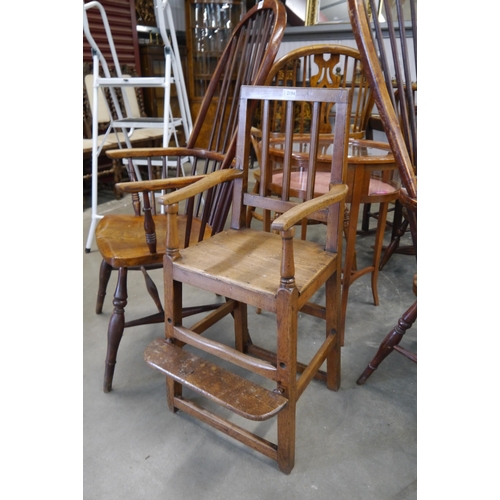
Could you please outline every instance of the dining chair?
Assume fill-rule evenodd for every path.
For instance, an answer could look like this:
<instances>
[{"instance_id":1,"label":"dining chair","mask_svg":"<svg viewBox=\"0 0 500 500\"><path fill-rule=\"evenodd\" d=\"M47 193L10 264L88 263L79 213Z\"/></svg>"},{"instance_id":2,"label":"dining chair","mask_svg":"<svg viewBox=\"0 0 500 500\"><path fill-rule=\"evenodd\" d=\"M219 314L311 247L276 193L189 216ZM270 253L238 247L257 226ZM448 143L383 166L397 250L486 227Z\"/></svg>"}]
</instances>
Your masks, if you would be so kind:
<instances>
[{"instance_id":1,"label":"dining chair","mask_svg":"<svg viewBox=\"0 0 500 500\"><path fill-rule=\"evenodd\" d=\"M348 153L347 181L349 192L346 201L348 208L345 215L344 233L347 241L343 268L341 341L343 346L349 293L352 283L366 274L371 274L371 286L374 305L379 305L378 285L379 265L383 244L389 204L395 203L399 196L399 184L393 177L394 161L388 145L373 141L363 141L374 103L369 83L362 70L362 61L358 50L347 46L331 44L317 44L296 49L285 55L274 64L266 81L266 85L337 88L347 88L351 94L351 109L349 121L349 133L351 144ZM372 262L358 270L356 258L356 236L359 205L377 203L380 207L375 238ZM272 110L271 123L272 137L269 142L272 149L272 175L268 175L266 189L279 195L283 163L280 149L285 141L281 123L287 118L281 106L277 105ZM300 137L306 137L311 127L310 105L306 102L297 103L294 126L297 139L293 159L295 166L293 185L297 189L300 173L307 169L307 147L300 143ZM318 197L328 191L328 181L323 182L323 176L328 176L329 153L320 150L317 169L315 192ZM335 108L330 102L322 107L319 124L321 134L328 146L331 141L329 137L335 118ZM260 213L250 206L247 213L247 225L254 219L262 221L267 229L270 224L270 213ZM259 163L262 146L257 114L256 125L252 130L252 144ZM253 170L256 193L260 188L262 168ZM303 220L300 235L305 239L308 226L315 221Z\"/></svg>"},{"instance_id":2,"label":"dining chair","mask_svg":"<svg viewBox=\"0 0 500 500\"><path fill-rule=\"evenodd\" d=\"M239 95L242 84L262 84L279 48L286 24L286 17L283 4L277 0L263 0L250 9L235 28L214 72L186 146L173 148L135 148L107 151L108 156L117 160L128 161L130 178L134 182L134 163L140 159L148 165L146 185L134 183L117 185L117 189L133 195L134 215L105 215L97 225L95 235L97 246L103 258L100 270L96 314L101 314L108 283L113 269L119 272L113 303L114 308L108 326L108 344L105 364L104 393L111 390L118 349L125 327L164 321L163 308L155 285L146 271L161 267L165 251L164 240L156 237L166 225L166 214L155 214L154 200L148 201L151 191L174 189L200 179L196 176L230 168L235 158ZM182 219L185 223L180 236L184 246L190 245L191 225L204 228L197 237L202 239L222 229L231 199L228 190L220 188L212 199L201 198L188 204ZM159 310L153 315L125 322L125 307L127 303L127 274L128 270L141 270L145 276L147 289ZM181 161L187 157L191 159L190 177L168 179L166 162L177 158L177 177L181 177ZM162 179L150 179L154 171L151 163L163 160ZM211 128L210 137L201 139L200 130L208 124ZM200 311L196 308L184 310L185 314L193 314ZM144 209L145 222L141 214L141 205ZM216 211L219 224L214 225ZM139 192L145 192L142 201Z\"/></svg>"},{"instance_id":3,"label":"dining chair","mask_svg":"<svg viewBox=\"0 0 500 500\"><path fill-rule=\"evenodd\" d=\"M399 38L403 43L398 42L399 35L398 28L394 31L393 39L388 43L381 45L382 51L380 60L387 77L392 76L392 88L389 90L395 109L401 111L401 116L403 120L403 131L407 140L416 142L417 98L417 58L416 54L417 46L416 34L417 26L416 4L415 0L393 3L388 11L384 3L377 0L369 5L369 12L376 12L378 16L371 16L373 23L373 29L382 34L381 24L387 21L398 24L401 18L405 24L404 36ZM403 238L409 229L409 222L406 209L399 201L395 203L391 238L382 255L379 268L383 268L394 254L416 255L412 244L403 244ZM363 226L367 227L370 214L370 210L367 206ZM396 57L388 50L389 46L395 50L401 50ZM404 89L400 85L404 71ZM417 162L415 157L413 166L415 175ZM400 97L402 100L404 108L400 108ZM399 60L399 67L395 66L395 60ZM416 143L411 147L416 151ZM401 72L399 77L397 71Z\"/></svg>"},{"instance_id":4,"label":"dining chair","mask_svg":"<svg viewBox=\"0 0 500 500\"><path fill-rule=\"evenodd\" d=\"M265 81L265 85L278 86L331 88L350 88L352 95L351 100L350 135L354 138L363 138L373 107L373 101L368 83L362 71L360 56L358 50L347 46L335 44L315 44L297 48L289 52L274 63ZM296 113L295 132L307 133L311 125L310 108L308 103L300 103L300 112ZM335 114L332 104L328 104L323 107L320 118L321 133L331 133ZM260 139L261 134L258 113L252 131L252 150L260 166ZM271 129L277 138L281 135L281 127L282 115L280 104L273 111ZM249 207L247 216L247 220L250 224L252 218L262 220L262 215L255 211L254 207ZM253 176L255 180L255 191L258 191L260 182L260 169L253 170ZM302 230L303 237L307 228L305 221Z\"/></svg>"},{"instance_id":5,"label":"dining chair","mask_svg":"<svg viewBox=\"0 0 500 500\"><path fill-rule=\"evenodd\" d=\"M398 167L402 183L400 201L405 210L411 234L415 257L417 253L417 181L416 177L417 155L417 127L415 95L412 82L416 78L417 60L417 29L416 2L412 0L403 1L399 0L369 0L366 5L365 0L349 0L349 12L354 34L362 57L364 70L372 88L377 108ZM358 380L358 384L363 384L373 371L388 354L395 351L416 362L416 355L399 346L407 329L411 327L417 316L417 305L416 300L403 315L394 330L387 335L374 358ZM386 24L386 30L382 30L382 17ZM416 275L414 281L414 291L416 294ZM386 31L388 38L384 36Z\"/></svg>"},{"instance_id":6,"label":"dining chair","mask_svg":"<svg viewBox=\"0 0 500 500\"><path fill-rule=\"evenodd\" d=\"M243 86L240 95L240 114L233 195L229 228L188 248L181 249L175 233L178 203L210 185L209 177L161 198L168 216L167 233L167 251L164 262L165 312L165 338L153 341L145 350L145 359L153 367L167 376L167 402L171 412L181 410L232 437L276 462L282 472L289 474L295 464L296 403L314 377L324 381L328 389L335 391L340 387L340 344L339 340L341 256L344 203L348 188L345 183L348 134L349 90L331 89L254 86ZM262 142L267 145L270 135L269 111L276 102L287 108L289 118L282 129L291 142L287 142L281 199L262 191L254 193L249 190L248 177L252 104L256 100L262 101ZM231 313L233 321L219 324L211 330L212 335L199 335L198 331L184 326L182 318L182 287L191 285L225 297L226 301L219 310L208 314L204 321L211 321L214 315ZM289 185L292 172L293 105L303 100L311 103L310 158L306 188L299 198L294 197ZM320 197L313 196L316 165L314 152L319 138L319 120L322 103L335 103L337 115L331 147L329 191ZM270 232L246 226L246 209L249 205L282 213L272 223ZM269 331L249 332L248 306L260 308L274 317ZM294 237L295 225L307 216L323 222L321 234L309 240ZM325 319L325 329L314 341L299 323L299 313ZM276 416L276 436L270 438L259 424ZM263 146L261 162L264 175L269 161L268 148ZM227 342L222 330L232 329L234 325L234 339ZM324 291L322 304L312 302L313 296L320 290ZM307 342L307 353L298 349L298 342ZM194 399L183 387L195 392Z\"/></svg>"}]
</instances>

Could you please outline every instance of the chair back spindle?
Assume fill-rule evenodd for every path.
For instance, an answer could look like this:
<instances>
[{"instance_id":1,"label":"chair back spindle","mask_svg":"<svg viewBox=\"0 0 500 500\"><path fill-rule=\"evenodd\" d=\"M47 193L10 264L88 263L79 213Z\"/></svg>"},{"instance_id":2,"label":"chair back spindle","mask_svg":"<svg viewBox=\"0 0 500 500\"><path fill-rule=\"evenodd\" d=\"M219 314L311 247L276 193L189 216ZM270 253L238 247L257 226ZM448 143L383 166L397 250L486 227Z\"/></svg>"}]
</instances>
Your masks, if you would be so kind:
<instances>
[{"instance_id":1,"label":"chair back spindle","mask_svg":"<svg viewBox=\"0 0 500 500\"><path fill-rule=\"evenodd\" d=\"M246 118L246 128L237 132L241 134L236 160L237 168L248 169L247 156L250 142L243 139L250 136L253 115L247 109L254 104L251 98L260 98L260 118L262 125L262 150L261 167L262 177L258 192L250 193L246 191L246 181L235 181L235 192L234 205L242 204L240 209L233 207L233 216L231 227L240 227L243 223L240 218L245 210L242 206L260 208L267 214L264 218L264 230L270 231L270 212L283 213L300 203L315 198L315 189L316 171L319 164L318 157L327 150L331 157L330 186L346 183L347 147L349 125L348 119L350 108L350 89L305 88L244 86L242 90L240 109L241 114L240 123ZM320 210L312 214L311 219L326 223L331 228L336 228L327 238L327 247L334 251L339 247L338 218L340 204L333 204L325 211ZM324 104L334 102L337 109L338 118L335 122L329 144L320 144L321 129L320 118ZM278 103L282 109L284 118L281 136L283 137L282 152L279 160L273 154L273 136L272 132L273 110ZM307 104L311 110L311 126L308 134L297 133L294 124L302 104ZM280 160L281 182L279 190L272 192L268 189L272 176L275 183L276 161ZM302 156L308 167L302 168L303 162L296 160Z\"/></svg>"},{"instance_id":2,"label":"chair back spindle","mask_svg":"<svg viewBox=\"0 0 500 500\"><path fill-rule=\"evenodd\" d=\"M186 173L193 175L207 174L233 166L236 148L236 136L240 89L242 85L263 84L273 63L281 41L286 23L286 14L282 3L277 0L263 0L249 10L233 31L227 45L218 62L209 84L193 127L192 133L188 139L186 148L156 148L142 150L148 162L148 173L150 179L155 177L150 167L152 156L161 157L163 161L162 177L166 177L166 154L178 156L178 176L180 172L180 156L189 156L191 160L191 168L185 168ZM226 221L231 202L231 183L223 183L188 200L181 209L186 219L186 228L183 241L185 248L194 241L200 241L205 238L207 229L213 234L222 230ZM142 196L151 196L151 211L156 214L156 204L149 185ZM134 210L140 214L140 201L136 192ZM117 158L127 156L124 152L120 153L113 151L110 155ZM193 218L198 219L202 224L192 225ZM131 180L138 180L128 169ZM136 150L135 157L140 158L141 150ZM211 128L209 134L202 133L207 127Z\"/></svg>"},{"instance_id":3,"label":"chair back spindle","mask_svg":"<svg viewBox=\"0 0 500 500\"><path fill-rule=\"evenodd\" d=\"M416 199L417 139L416 101L417 83L417 24L415 0L368 0L368 11L363 0L349 0L349 9L354 33L361 55L366 76L370 82L378 110L390 145L399 167L402 183L410 199Z\"/></svg>"}]
</instances>

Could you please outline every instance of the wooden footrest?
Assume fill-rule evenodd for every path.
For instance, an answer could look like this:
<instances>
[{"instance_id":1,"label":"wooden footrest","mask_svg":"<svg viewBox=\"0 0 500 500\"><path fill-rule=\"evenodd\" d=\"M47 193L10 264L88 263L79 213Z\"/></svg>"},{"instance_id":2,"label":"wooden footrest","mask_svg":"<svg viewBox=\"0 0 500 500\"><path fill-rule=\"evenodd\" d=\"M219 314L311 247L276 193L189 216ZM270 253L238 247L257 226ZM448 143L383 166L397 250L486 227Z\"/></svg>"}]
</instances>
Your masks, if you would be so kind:
<instances>
[{"instance_id":1,"label":"wooden footrest","mask_svg":"<svg viewBox=\"0 0 500 500\"><path fill-rule=\"evenodd\" d=\"M257 421L265 420L275 415L286 405L288 400L281 395L268 390L194 354L167 342L163 339L157 339L146 348L144 356L147 363L189 388L245 418Z\"/></svg>"}]
</instances>

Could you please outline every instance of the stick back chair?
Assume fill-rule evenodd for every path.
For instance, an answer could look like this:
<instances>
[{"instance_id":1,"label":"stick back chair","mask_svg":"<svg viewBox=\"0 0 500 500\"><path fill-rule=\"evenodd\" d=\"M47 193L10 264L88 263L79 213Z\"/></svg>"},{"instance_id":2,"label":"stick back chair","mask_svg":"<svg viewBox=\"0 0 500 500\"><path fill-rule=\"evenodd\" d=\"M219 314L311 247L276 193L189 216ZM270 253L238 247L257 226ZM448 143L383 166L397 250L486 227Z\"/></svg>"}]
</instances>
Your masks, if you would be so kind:
<instances>
[{"instance_id":1,"label":"stick back chair","mask_svg":"<svg viewBox=\"0 0 500 500\"><path fill-rule=\"evenodd\" d=\"M398 166L403 188L400 195L400 201L405 210L411 233L415 256L417 241L417 184L416 177L417 155L417 131L415 93L411 80L416 77L417 45L416 1L412 0L403 1L399 0L368 0L368 10L364 0L349 0L349 11L355 37L362 57L364 69L372 87L377 108L396 161ZM416 355L399 346L406 330L412 326L417 316L416 300L402 316L397 325L385 338L375 356L358 380L357 384L363 384L387 355L394 351L399 352L412 361L417 362ZM380 15L386 20L388 38L384 38L380 19ZM415 276L413 286L415 294L417 281ZM404 2L408 10L406 17L403 7ZM411 46L410 40L413 44L413 51L409 50Z\"/></svg>"},{"instance_id":2,"label":"stick back chair","mask_svg":"<svg viewBox=\"0 0 500 500\"><path fill-rule=\"evenodd\" d=\"M118 278L113 303L114 307L108 329L108 345L105 363L104 392L111 390L118 349L125 327L164 321L163 308L155 285L147 274L147 270L161 267L165 251L164 240L156 238L156 234L164 234L166 219L164 214L155 214L154 200L148 201L152 191L169 190L199 180L198 176L229 168L235 158L239 95L241 86L245 84L262 84L276 56L286 25L286 16L283 4L277 0L263 0L249 10L234 30L214 72L186 147L168 148L134 148L106 152L112 158L121 160L128 159L130 180L135 180L132 168L136 159L146 159L149 174L153 173L152 162L163 161L162 177L166 177L167 172L166 163L167 159L177 158L177 178L165 179L151 179L144 184L140 183L121 184L116 188L133 195L134 215L106 215L100 221L96 229L96 242L103 259L100 271L96 313L101 314L108 283L112 270L118 270ZM231 199L229 191L221 188L209 199L202 198L187 203L183 219L181 239L185 247L189 245L192 225L200 230L194 239L201 239L217 232L223 227ZM147 288L158 309L156 314L125 323L125 307L127 303L127 270L141 270L145 276ZM181 159L191 158L191 175L181 179ZM209 123L211 130L210 137L200 142L200 130ZM140 192L144 192L143 201L145 222L141 215ZM185 314L196 313L199 309L190 310L186 309ZM210 110L214 101L216 110L214 115Z\"/></svg>"},{"instance_id":3,"label":"stick back chair","mask_svg":"<svg viewBox=\"0 0 500 500\"><path fill-rule=\"evenodd\" d=\"M349 91L344 89L285 88L262 86L243 86L241 92L236 167L230 228L185 249L180 249L175 236L177 203L201 189L208 178L162 198L170 221L167 230L167 251L164 262L165 310L165 339L157 339L145 350L145 359L151 366L167 375L168 406L173 411L181 410L220 430L277 462L279 469L288 475L294 467L297 401L313 378L323 379L330 390L338 390L340 385L340 343L339 339L341 254L344 201L348 188L345 183L348 136ZM318 143L321 103L335 103L337 116L331 148L330 189L324 196L314 197L315 153L310 156L306 192L299 198L294 197L290 187L292 149L288 143L281 198L264 192L254 193L248 191L248 160L250 148L251 104L254 99L263 100L263 143L268 144L270 134L269 111L277 101L289 109L284 132L293 141L293 107L298 101L312 102L311 147L314 151ZM182 326L182 288L185 283L226 297L227 302L218 310L207 315L204 321L211 324L222 315L233 314L234 341L224 342L218 331L217 340L199 335L197 330ZM325 334L319 333L319 347L308 344L314 354L305 364L298 361L298 311L325 319ZM249 305L275 314L275 332L257 332L254 339L250 337L247 309ZM273 221L270 232L246 227L246 209L249 205L280 212L281 216ZM295 225L306 217L313 217L324 222L317 227L325 230L317 242L294 238ZM267 439L252 422L266 420L277 417L277 438ZM208 400L245 419L244 423L237 422L205 404ZM324 305L311 303L312 296L322 288L326 294ZM254 343L258 335L265 342L271 339L272 351ZM262 167L264 173L269 160L267 147L262 148ZM204 398L189 399L182 387L187 387ZM319 370L325 363L326 371Z\"/></svg>"},{"instance_id":4,"label":"stick back chair","mask_svg":"<svg viewBox=\"0 0 500 500\"><path fill-rule=\"evenodd\" d=\"M416 154L417 132L417 25L416 4L415 0L391 2L388 10L385 0L373 0L368 5L368 11L372 23L373 41L380 55L379 59L389 96L399 117L404 138L408 145L408 149L411 156L415 175L417 162ZM412 245L401 245L401 239L407 232L409 228L409 222L406 209L399 200L395 205L392 234L390 242L381 258L380 269L384 267L394 253L398 253L410 255L415 255L415 250ZM365 207L366 211L364 215L364 227L368 228L368 219L371 214L369 207ZM384 41L384 31L389 35ZM383 30L385 22L387 26L387 30ZM400 30L399 25L405 28Z\"/></svg>"}]
</instances>

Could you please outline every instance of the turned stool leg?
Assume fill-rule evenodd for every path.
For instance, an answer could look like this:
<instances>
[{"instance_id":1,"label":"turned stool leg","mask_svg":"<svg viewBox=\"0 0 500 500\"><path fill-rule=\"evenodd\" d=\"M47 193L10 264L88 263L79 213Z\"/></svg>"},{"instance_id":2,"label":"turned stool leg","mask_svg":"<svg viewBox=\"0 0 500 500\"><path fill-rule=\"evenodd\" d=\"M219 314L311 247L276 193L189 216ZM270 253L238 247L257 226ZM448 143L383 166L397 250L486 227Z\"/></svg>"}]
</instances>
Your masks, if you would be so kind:
<instances>
[{"instance_id":1,"label":"turned stool leg","mask_svg":"<svg viewBox=\"0 0 500 500\"><path fill-rule=\"evenodd\" d=\"M400 203L396 202L394 213L393 226L392 234L390 243L387 247L380 261L379 270L382 270L385 265L393 254L398 249L400 242L401 237L405 234L408 226L408 221L405 219L403 222L403 217L402 208Z\"/></svg>"},{"instance_id":2,"label":"turned stool leg","mask_svg":"<svg viewBox=\"0 0 500 500\"><path fill-rule=\"evenodd\" d=\"M123 334L125 322L125 317L124 310L127 303L127 268L120 268L118 272L118 280L113 302L114 308L108 327L108 341L106 358L105 363L105 371L103 389L106 393L111 391L114 372L118 348Z\"/></svg>"},{"instance_id":3,"label":"turned stool leg","mask_svg":"<svg viewBox=\"0 0 500 500\"><path fill-rule=\"evenodd\" d=\"M158 312L162 313L164 312L162 304L159 295L158 290L155 284L147 272L144 266L141 268L145 281L147 290L149 294L153 300L158 310Z\"/></svg>"},{"instance_id":4,"label":"turned stool leg","mask_svg":"<svg viewBox=\"0 0 500 500\"><path fill-rule=\"evenodd\" d=\"M106 293L107 286L111 275L112 267L107 262L103 260L100 267L99 278L99 284L96 305L96 314L101 314Z\"/></svg>"},{"instance_id":5,"label":"turned stool leg","mask_svg":"<svg viewBox=\"0 0 500 500\"><path fill-rule=\"evenodd\" d=\"M373 259L373 269L371 279L372 292L374 303L377 307L379 305L378 288L378 284L379 266L382 250L385 231L388 208L388 203L380 203L379 208L375 241Z\"/></svg>"},{"instance_id":6,"label":"turned stool leg","mask_svg":"<svg viewBox=\"0 0 500 500\"><path fill-rule=\"evenodd\" d=\"M393 330L389 333L381 344L375 356L364 371L357 381L358 386L364 384L370 376L377 368L380 364L394 349L400 342L408 329L412 326L416 319L417 315L417 302L415 302L402 316Z\"/></svg>"}]
</instances>

